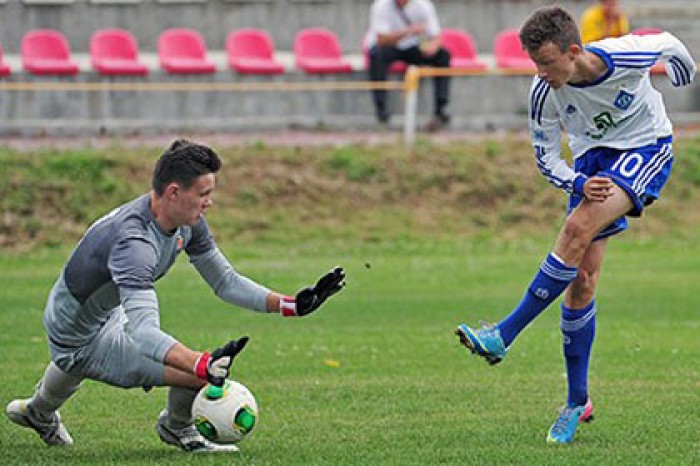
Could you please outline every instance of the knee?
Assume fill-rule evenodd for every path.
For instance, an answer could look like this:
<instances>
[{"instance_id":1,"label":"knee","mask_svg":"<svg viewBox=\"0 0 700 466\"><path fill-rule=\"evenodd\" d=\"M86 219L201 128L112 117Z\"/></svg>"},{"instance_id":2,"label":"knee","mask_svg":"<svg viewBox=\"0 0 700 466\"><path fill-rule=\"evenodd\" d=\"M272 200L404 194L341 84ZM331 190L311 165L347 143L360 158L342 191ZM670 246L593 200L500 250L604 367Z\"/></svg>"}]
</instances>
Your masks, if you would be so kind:
<instances>
[{"instance_id":1,"label":"knee","mask_svg":"<svg viewBox=\"0 0 700 466\"><path fill-rule=\"evenodd\" d=\"M438 49L435 57L436 65L440 67L450 67L451 56L450 52L446 48L442 47Z\"/></svg>"},{"instance_id":2,"label":"knee","mask_svg":"<svg viewBox=\"0 0 700 466\"><path fill-rule=\"evenodd\" d=\"M565 222L561 234L561 243L564 248L573 255L578 257L582 256L588 246L593 238L593 234L582 219L574 216L569 216Z\"/></svg>"},{"instance_id":3,"label":"knee","mask_svg":"<svg viewBox=\"0 0 700 466\"><path fill-rule=\"evenodd\" d=\"M577 270L577 276L571 284L569 289L570 303L571 308L576 309L580 309L586 306L593 300L595 293L600 273L600 270L595 270L582 266Z\"/></svg>"}]
</instances>

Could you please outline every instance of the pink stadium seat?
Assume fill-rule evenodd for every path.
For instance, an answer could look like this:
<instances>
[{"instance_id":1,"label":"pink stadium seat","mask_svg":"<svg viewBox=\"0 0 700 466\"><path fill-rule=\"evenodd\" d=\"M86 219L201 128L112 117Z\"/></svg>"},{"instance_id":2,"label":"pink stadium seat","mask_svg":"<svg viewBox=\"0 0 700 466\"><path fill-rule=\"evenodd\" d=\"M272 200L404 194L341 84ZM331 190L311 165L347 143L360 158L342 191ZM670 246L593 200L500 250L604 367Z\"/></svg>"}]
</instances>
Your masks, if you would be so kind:
<instances>
[{"instance_id":1,"label":"pink stadium seat","mask_svg":"<svg viewBox=\"0 0 700 466\"><path fill-rule=\"evenodd\" d=\"M389 68L389 73L401 74L405 73L407 68L407 64L403 61L397 60L392 63ZM364 64L366 69L369 69L369 48L367 45L368 40L368 36L366 34L363 38L361 45L362 51L364 58Z\"/></svg>"},{"instance_id":2,"label":"pink stadium seat","mask_svg":"<svg viewBox=\"0 0 700 466\"><path fill-rule=\"evenodd\" d=\"M295 38L293 46L297 67L310 74L352 73L352 66L343 58L341 48L338 39L334 33L324 28L308 28L298 32Z\"/></svg>"},{"instance_id":3,"label":"pink stadium seat","mask_svg":"<svg viewBox=\"0 0 700 466\"><path fill-rule=\"evenodd\" d=\"M494 53L497 67L504 70L531 72L536 72L536 67L534 63L523 49L516 29L508 29L498 33L495 38L494 43Z\"/></svg>"},{"instance_id":4,"label":"pink stadium seat","mask_svg":"<svg viewBox=\"0 0 700 466\"><path fill-rule=\"evenodd\" d=\"M208 59L206 46L203 38L198 32L192 29L182 28L172 28L161 33L158 39L158 51L161 67L169 73L174 74L207 74L216 72L216 65Z\"/></svg>"},{"instance_id":5,"label":"pink stadium seat","mask_svg":"<svg viewBox=\"0 0 700 466\"><path fill-rule=\"evenodd\" d=\"M138 47L137 42L133 35L128 31L120 29L104 29L96 32L91 36L90 43L90 53L92 65L95 70L104 75L144 75L148 74L148 67L138 61Z\"/></svg>"},{"instance_id":6,"label":"pink stadium seat","mask_svg":"<svg viewBox=\"0 0 700 466\"><path fill-rule=\"evenodd\" d=\"M285 73L284 65L274 59L275 46L272 39L266 31L250 28L244 28L229 34L226 41L226 49L230 66L239 73L246 74L263 74L267 75L280 74Z\"/></svg>"},{"instance_id":7,"label":"pink stadium seat","mask_svg":"<svg viewBox=\"0 0 700 466\"><path fill-rule=\"evenodd\" d=\"M23 37L21 43L21 55L24 68L27 72L38 75L76 75L79 71L79 67L71 58L70 46L64 34L59 31L43 29L28 31Z\"/></svg>"},{"instance_id":8,"label":"pink stadium seat","mask_svg":"<svg viewBox=\"0 0 700 466\"><path fill-rule=\"evenodd\" d=\"M441 36L442 46L446 48L451 54L450 67L455 68L478 71L483 71L487 69L487 65L478 59L476 45L472 36L467 32L456 29L443 29Z\"/></svg>"},{"instance_id":9,"label":"pink stadium seat","mask_svg":"<svg viewBox=\"0 0 700 466\"><path fill-rule=\"evenodd\" d=\"M636 35L648 35L659 34L665 31L661 30L663 29L652 27L640 27L642 28L637 28L630 32L633 34Z\"/></svg>"},{"instance_id":10,"label":"pink stadium seat","mask_svg":"<svg viewBox=\"0 0 700 466\"><path fill-rule=\"evenodd\" d=\"M653 27L643 27L634 29L631 33L635 35L650 35L659 34L665 31L661 29ZM650 70L650 74L665 74L665 65L660 62L655 63Z\"/></svg>"},{"instance_id":11,"label":"pink stadium seat","mask_svg":"<svg viewBox=\"0 0 700 466\"><path fill-rule=\"evenodd\" d=\"M11 70L9 66L4 62L2 46L0 44L0 77L8 76L11 72Z\"/></svg>"}]
</instances>

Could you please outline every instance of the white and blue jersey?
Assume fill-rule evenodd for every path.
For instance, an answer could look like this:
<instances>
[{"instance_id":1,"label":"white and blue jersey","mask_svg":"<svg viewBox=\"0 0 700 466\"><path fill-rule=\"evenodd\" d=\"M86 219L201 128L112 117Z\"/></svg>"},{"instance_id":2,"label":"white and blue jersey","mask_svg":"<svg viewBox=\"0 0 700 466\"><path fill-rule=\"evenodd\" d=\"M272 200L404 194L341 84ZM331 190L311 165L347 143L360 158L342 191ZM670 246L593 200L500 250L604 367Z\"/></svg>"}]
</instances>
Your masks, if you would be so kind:
<instances>
[{"instance_id":1,"label":"white and blue jersey","mask_svg":"<svg viewBox=\"0 0 700 466\"><path fill-rule=\"evenodd\" d=\"M570 166L561 156L561 128L567 133L574 160L590 155L592 150L603 148L617 150L621 154L641 148L657 145L659 153L663 151L672 156L670 149L664 147L673 131L672 125L666 114L661 94L651 86L649 70L657 62L662 61L673 86L687 85L693 80L697 66L686 48L675 36L667 32L656 35L637 36L633 35L603 40L589 44L585 49L598 55L607 64L607 72L594 82L583 85L567 84L555 90L545 81L535 76L530 91L529 110L531 138L540 171L554 185L569 193L581 193L586 178L597 173L586 173ZM632 159L618 168L628 169L636 168L638 176L649 172L648 164L658 163L659 158L652 154L637 166ZM641 191L633 201L636 207L642 206L656 195Z\"/></svg>"}]
</instances>

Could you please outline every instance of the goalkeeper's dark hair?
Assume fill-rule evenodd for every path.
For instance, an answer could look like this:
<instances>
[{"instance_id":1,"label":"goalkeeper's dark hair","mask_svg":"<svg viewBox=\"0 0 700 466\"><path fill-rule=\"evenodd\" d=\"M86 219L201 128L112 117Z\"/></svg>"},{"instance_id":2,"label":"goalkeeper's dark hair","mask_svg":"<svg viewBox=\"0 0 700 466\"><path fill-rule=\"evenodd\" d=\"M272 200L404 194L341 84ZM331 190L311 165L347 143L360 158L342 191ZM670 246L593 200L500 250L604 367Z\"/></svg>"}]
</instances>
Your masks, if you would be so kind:
<instances>
[{"instance_id":1,"label":"goalkeeper's dark hair","mask_svg":"<svg viewBox=\"0 0 700 466\"><path fill-rule=\"evenodd\" d=\"M570 46L575 44L582 47L582 43L579 30L575 20L569 12L558 6L541 7L531 14L526 20L520 30L519 35L520 40L525 50L531 53L538 51L545 43L551 42L557 46L561 52L566 52Z\"/></svg>"},{"instance_id":2,"label":"goalkeeper's dark hair","mask_svg":"<svg viewBox=\"0 0 700 466\"><path fill-rule=\"evenodd\" d=\"M190 188L196 179L202 175L218 172L221 167L221 160L214 150L206 146L194 143L185 139L178 139L161 155L155 166L152 181L152 188L159 197L163 194L168 184L176 182L186 189Z\"/></svg>"}]
</instances>

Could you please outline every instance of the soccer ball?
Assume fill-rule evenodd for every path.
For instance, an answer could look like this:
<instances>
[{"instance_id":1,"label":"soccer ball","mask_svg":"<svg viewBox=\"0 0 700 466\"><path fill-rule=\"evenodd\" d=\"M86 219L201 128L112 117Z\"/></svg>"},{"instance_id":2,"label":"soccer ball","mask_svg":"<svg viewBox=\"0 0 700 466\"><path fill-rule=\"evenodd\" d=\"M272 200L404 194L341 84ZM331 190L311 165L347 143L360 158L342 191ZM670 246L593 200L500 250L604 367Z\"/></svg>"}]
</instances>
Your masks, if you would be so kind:
<instances>
[{"instance_id":1,"label":"soccer ball","mask_svg":"<svg viewBox=\"0 0 700 466\"><path fill-rule=\"evenodd\" d=\"M211 441L222 444L238 443L250 435L258 420L258 408L256 400L247 387L233 380L227 380L222 388L206 385L198 393L193 403L192 414L195 420L195 426L204 437Z\"/></svg>"}]
</instances>

